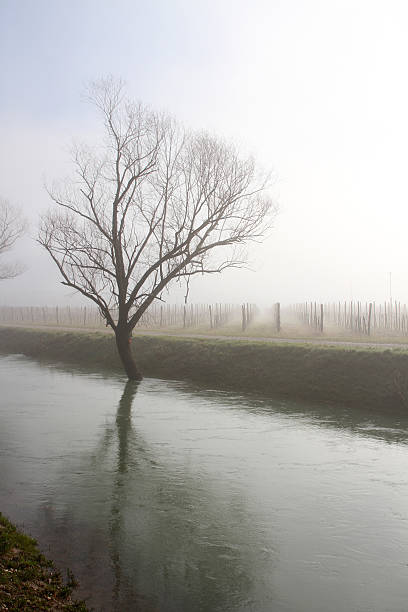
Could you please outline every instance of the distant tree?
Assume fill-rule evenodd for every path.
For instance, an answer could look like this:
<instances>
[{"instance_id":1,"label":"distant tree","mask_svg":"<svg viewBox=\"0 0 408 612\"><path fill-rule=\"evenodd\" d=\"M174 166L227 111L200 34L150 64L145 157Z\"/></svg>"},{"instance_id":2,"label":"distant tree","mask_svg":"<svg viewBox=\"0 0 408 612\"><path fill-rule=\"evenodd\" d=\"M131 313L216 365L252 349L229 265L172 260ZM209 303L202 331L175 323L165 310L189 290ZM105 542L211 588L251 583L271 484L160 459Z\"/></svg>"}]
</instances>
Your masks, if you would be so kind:
<instances>
[{"instance_id":1,"label":"distant tree","mask_svg":"<svg viewBox=\"0 0 408 612\"><path fill-rule=\"evenodd\" d=\"M0 198L0 280L10 279L20 274L24 271L24 267L18 263L12 263L3 261L3 254L11 250L17 240L22 236L26 229L26 223L18 209L10 204L7 200Z\"/></svg>"},{"instance_id":2,"label":"distant tree","mask_svg":"<svg viewBox=\"0 0 408 612\"><path fill-rule=\"evenodd\" d=\"M131 333L138 321L154 300L161 299L163 291L171 281L199 274L220 272L227 268L242 266L246 260L242 247L246 242L262 237L269 225L275 209L270 198L265 195L268 181L258 171L253 159L241 159L233 147L207 134L187 131L170 117L153 111L139 103L133 103L125 97L123 84L113 79L95 82L89 90L89 99L99 110L103 118L105 139L97 148L76 147L73 154L76 176L62 186L50 189L49 193L56 206L43 216L40 227L39 240L57 265L63 278L62 284L77 290L96 304L107 323L115 332L117 348L129 380L142 378L130 349Z\"/></svg>"}]
</instances>

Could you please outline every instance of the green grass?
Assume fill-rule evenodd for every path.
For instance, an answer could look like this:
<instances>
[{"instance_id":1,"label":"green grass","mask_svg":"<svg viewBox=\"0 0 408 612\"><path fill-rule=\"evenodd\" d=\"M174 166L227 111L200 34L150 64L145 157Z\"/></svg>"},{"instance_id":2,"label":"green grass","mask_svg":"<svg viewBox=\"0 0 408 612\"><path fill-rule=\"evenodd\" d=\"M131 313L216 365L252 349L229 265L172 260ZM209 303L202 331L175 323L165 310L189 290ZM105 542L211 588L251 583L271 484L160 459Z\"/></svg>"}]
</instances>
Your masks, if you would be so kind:
<instances>
[{"instance_id":1,"label":"green grass","mask_svg":"<svg viewBox=\"0 0 408 612\"><path fill-rule=\"evenodd\" d=\"M30 537L20 532L0 513L0 610L18 611L64 611L69 612L73 611L86 612L87 608L83 602L74 601L71 596L76 583L71 574L68 575L68 581L65 585L60 574L54 567L53 563L45 558L38 550L36 541Z\"/></svg>"},{"instance_id":2,"label":"green grass","mask_svg":"<svg viewBox=\"0 0 408 612\"><path fill-rule=\"evenodd\" d=\"M153 336L138 334L132 339L132 350L143 375L163 378L187 380L215 388L229 389L267 394L276 397L322 402L337 403L382 411L408 411L408 351L403 348L391 349L382 346L370 347L358 345L310 344L303 342L287 343L207 338L194 338L159 335ZM7 353L19 352L34 358L91 367L100 371L122 371L112 334L51 331L16 328L0 328L0 351Z\"/></svg>"},{"instance_id":3,"label":"green grass","mask_svg":"<svg viewBox=\"0 0 408 612\"><path fill-rule=\"evenodd\" d=\"M349 342L357 344L391 344L408 345L408 336L397 331L374 331L371 336L363 335L333 326L326 326L323 333L305 326L298 322L285 322L280 332L276 331L275 325L269 321L255 320L243 331L240 323L235 321L216 328L211 328L207 325L183 328L178 325L164 327L154 326L147 328L137 326L135 333L140 334L152 332L162 334L174 334L184 338L196 334L200 334L210 337L216 336L229 337L284 339L299 340L299 342ZM46 329L50 331L89 333L112 334L112 329L101 326L86 326L82 328L78 323L64 324L58 328L55 323L32 323L16 322L8 324L16 328ZM3 323L0 327L8 326Z\"/></svg>"}]
</instances>

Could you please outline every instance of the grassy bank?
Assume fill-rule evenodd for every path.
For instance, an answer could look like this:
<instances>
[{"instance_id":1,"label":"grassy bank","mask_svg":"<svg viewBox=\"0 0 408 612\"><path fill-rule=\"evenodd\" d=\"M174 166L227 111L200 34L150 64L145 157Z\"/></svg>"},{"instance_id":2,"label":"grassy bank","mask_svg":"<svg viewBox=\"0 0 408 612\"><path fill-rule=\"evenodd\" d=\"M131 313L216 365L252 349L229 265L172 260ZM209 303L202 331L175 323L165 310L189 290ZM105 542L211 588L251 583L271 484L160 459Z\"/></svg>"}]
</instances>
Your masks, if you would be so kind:
<instances>
[{"instance_id":1,"label":"grassy bank","mask_svg":"<svg viewBox=\"0 0 408 612\"><path fill-rule=\"evenodd\" d=\"M275 344L258 342L147 336L139 335L132 340L132 348L142 372L148 376L189 380L214 387L259 392L287 398L338 403L366 407L376 410L386 410L405 411L408 407L408 352L404 350L390 350L354 347L324 346L301 344ZM36 358L85 365L98 368L121 370L112 335L92 333L43 331L16 328L2 328L0 332L0 349L3 353L18 352Z\"/></svg>"},{"instance_id":2,"label":"grassy bank","mask_svg":"<svg viewBox=\"0 0 408 612\"><path fill-rule=\"evenodd\" d=\"M69 583L65 585L59 572L54 569L52 562L48 561L38 550L35 540L20 532L0 513L0 610L49 611L63 611L68 612L79 611L86 612L87 608L84 603L74 601L71 596L75 583L70 576Z\"/></svg>"}]
</instances>

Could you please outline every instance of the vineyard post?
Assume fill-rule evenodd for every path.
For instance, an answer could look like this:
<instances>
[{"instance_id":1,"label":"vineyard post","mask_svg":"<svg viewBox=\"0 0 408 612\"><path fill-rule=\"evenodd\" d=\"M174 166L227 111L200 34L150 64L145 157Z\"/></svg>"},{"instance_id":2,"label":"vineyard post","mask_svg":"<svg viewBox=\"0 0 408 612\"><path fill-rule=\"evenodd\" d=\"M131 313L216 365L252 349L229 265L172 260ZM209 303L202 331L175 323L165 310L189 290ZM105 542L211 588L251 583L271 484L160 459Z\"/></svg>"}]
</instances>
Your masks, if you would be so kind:
<instances>
[{"instance_id":1,"label":"vineyard post","mask_svg":"<svg viewBox=\"0 0 408 612\"><path fill-rule=\"evenodd\" d=\"M360 303L361 302L357 301L357 328L359 333L361 333L361 328L362 330L361 323L361 308Z\"/></svg>"},{"instance_id":2,"label":"vineyard post","mask_svg":"<svg viewBox=\"0 0 408 612\"><path fill-rule=\"evenodd\" d=\"M278 301L275 305L275 314L276 328L277 332L280 332L281 328L280 308L280 304Z\"/></svg>"},{"instance_id":3,"label":"vineyard post","mask_svg":"<svg viewBox=\"0 0 408 612\"><path fill-rule=\"evenodd\" d=\"M367 331L367 335L370 336L371 326L372 307L372 303L370 303L369 306L368 316Z\"/></svg>"}]
</instances>

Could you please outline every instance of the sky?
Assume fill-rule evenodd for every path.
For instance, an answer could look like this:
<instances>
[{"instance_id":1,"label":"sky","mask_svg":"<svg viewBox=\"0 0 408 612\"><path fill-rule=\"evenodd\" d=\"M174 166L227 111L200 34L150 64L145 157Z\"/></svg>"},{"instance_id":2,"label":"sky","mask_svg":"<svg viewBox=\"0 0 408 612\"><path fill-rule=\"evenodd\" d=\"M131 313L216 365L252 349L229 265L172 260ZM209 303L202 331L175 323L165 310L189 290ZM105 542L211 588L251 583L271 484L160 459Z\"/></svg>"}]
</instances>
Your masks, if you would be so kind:
<instances>
[{"instance_id":1,"label":"sky","mask_svg":"<svg viewBox=\"0 0 408 612\"><path fill-rule=\"evenodd\" d=\"M408 58L408 4L404 1L338 0L151 0L0 0L0 196L21 207L30 223L29 234L16 245L13 255L28 266L24 275L0 284L0 305L48 305L78 303L78 297L62 286L55 267L35 240L39 215L51 205L43 184L68 174L72 167L69 151L72 142L91 139L101 127L92 107L84 102L82 93L88 81L111 74L126 81L128 94L158 110L169 112L190 128L207 130L237 144L244 156L252 153L263 168L273 172L272 196L280 209L272 230L261 244L251 247L250 270L234 270L194 280L190 289L190 302L253 302L263 305L315 300L321 302L342 300L383 301L391 297L408 303L408 246L406 238L408 223L408 82L405 71ZM177 289L169 293L168 301L179 301L183 292Z\"/></svg>"}]
</instances>

